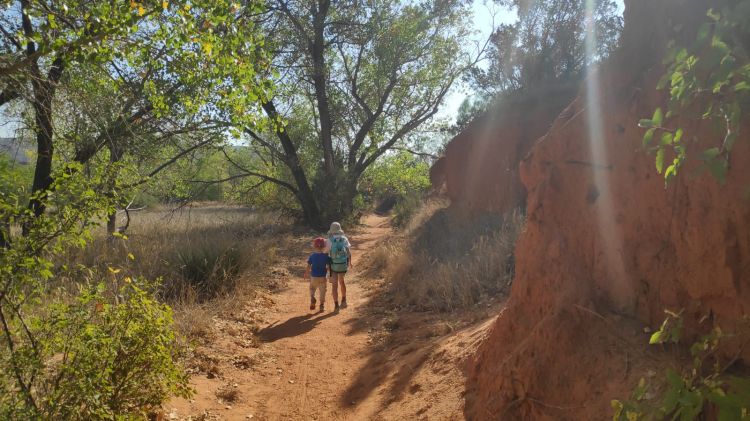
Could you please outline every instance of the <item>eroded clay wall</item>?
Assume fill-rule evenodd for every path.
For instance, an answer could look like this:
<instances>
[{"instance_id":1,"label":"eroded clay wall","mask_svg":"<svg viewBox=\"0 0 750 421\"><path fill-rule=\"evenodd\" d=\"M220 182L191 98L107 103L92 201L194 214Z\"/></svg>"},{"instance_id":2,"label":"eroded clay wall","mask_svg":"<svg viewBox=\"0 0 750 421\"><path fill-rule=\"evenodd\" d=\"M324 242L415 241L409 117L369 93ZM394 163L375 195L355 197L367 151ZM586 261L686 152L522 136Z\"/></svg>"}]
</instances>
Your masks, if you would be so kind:
<instances>
[{"instance_id":1,"label":"eroded clay wall","mask_svg":"<svg viewBox=\"0 0 750 421\"><path fill-rule=\"evenodd\" d=\"M537 139L548 131L554 119L575 96L578 86L564 85L552 85L505 99L471 122L467 128L449 142L444 155L431 169L431 181L436 189L443 190L450 198L454 206L479 213L484 212L503 212L523 206L526 194L518 175L518 164Z\"/></svg>"},{"instance_id":2,"label":"eroded clay wall","mask_svg":"<svg viewBox=\"0 0 750 421\"><path fill-rule=\"evenodd\" d=\"M663 177L655 172L654 156L646 154L641 147L643 131L636 126L639 119L650 116L655 108L666 104L665 94L654 89L664 70L661 63L668 39L691 39L711 2L706 0L633 0L626 2L626 24L620 49L582 88L577 98L562 112L547 135L539 140L520 166L521 179L527 190L527 227L516 248L516 276L508 304L470 366L466 410L467 419L589 420L611 418L610 400L627 397L635 383L650 372L661 374L672 357L648 345L644 327L657 328L664 317L663 309L684 310L688 339L717 325L731 332L750 308L750 208L747 191L750 186L750 125L746 124L732 154L728 179L724 186L694 166L684 169L678 179L665 188ZM670 121L695 139L694 152L721 141L713 127L694 121ZM748 362L749 350L726 349L727 353L739 352L739 365ZM488 171L485 177L498 177L503 173Z\"/></svg>"}]
</instances>

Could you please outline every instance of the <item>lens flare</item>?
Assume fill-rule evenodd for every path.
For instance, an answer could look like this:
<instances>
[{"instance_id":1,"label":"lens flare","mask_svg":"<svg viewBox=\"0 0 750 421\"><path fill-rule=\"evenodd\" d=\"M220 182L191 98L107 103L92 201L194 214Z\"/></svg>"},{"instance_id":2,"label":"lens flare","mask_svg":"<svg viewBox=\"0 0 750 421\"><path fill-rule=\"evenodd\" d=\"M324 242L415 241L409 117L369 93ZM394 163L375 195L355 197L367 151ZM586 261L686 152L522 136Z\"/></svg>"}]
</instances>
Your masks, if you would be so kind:
<instances>
[{"instance_id":1,"label":"lens flare","mask_svg":"<svg viewBox=\"0 0 750 421\"><path fill-rule=\"evenodd\" d=\"M610 164L606 148L606 139L604 133L602 109L601 83L599 71L593 63L598 59L596 25L595 14L596 0L586 0L585 9L586 28L585 49L588 66L586 72L586 117L594 183L598 196L595 211L597 215L598 235L597 248L601 250L599 254L605 259L607 281L614 283L611 288L615 296L609 297L615 304L624 310L632 306L632 289L628 280L623 259L623 245L622 236L615 218L615 209L609 176L613 168Z\"/></svg>"}]
</instances>

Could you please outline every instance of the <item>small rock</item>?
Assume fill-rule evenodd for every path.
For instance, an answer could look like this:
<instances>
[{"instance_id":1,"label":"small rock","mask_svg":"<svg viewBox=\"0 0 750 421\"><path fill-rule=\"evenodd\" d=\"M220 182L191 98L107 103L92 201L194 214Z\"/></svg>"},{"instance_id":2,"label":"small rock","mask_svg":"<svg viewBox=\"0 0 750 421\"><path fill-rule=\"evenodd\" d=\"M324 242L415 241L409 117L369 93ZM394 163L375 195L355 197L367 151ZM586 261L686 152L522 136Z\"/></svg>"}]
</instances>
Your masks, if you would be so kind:
<instances>
[{"instance_id":1,"label":"small rock","mask_svg":"<svg viewBox=\"0 0 750 421\"><path fill-rule=\"evenodd\" d=\"M231 410L232 408L232 406L228 405L224 407L226 408L224 409Z\"/></svg>"},{"instance_id":2,"label":"small rock","mask_svg":"<svg viewBox=\"0 0 750 421\"><path fill-rule=\"evenodd\" d=\"M294 380L289 380L290 385L291 384L294 384L295 383Z\"/></svg>"},{"instance_id":3,"label":"small rock","mask_svg":"<svg viewBox=\"0 0 750 421\"><path fill-rule=\"evenodd\" d=\"M252 414L247 415L245 418L248 419L253 419L254 417L254 415Z\"/></svg>"}]
</instances>

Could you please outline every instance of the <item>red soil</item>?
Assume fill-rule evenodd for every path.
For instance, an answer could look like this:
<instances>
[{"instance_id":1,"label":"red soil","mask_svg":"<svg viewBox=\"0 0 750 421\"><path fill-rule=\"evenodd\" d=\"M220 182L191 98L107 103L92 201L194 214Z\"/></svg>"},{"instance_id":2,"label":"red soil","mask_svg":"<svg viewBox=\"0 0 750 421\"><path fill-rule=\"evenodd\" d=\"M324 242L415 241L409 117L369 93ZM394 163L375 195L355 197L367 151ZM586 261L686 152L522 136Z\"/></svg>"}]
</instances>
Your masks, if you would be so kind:
<instances>
[{"instance_id":1,"label":"red soil","mask_svg":"<svg viewBox=\"0 0 750 421\"><path fill-rule=\"evenodd\" d=\"M671 358L648 345L644 327L657 328L664 317L663 309L684 310L687 342L714 326L733 332L750 308L750 206L746 195L750 182L750 167L744 165L750 157L750 125L746 124L733 152L727 184L721 186L712 176L695 172L695 167L684 169L678 179L665 188L663 177L654 170L654 157L641 149L643 130L636 127L639 119L650 116L655 108L667 104L664 92L656 91L667 40L676 37L691 40L711 1L626 1L626 26L619 51L598 71L600 95L588 104L586 84L573 102L556 119L550 131L536 143L521 165L520 175L527 192L527 227L516 248L516 275L510 299L469 368L465 414L468 419L582 420L611 418L610 399L627 398L637 380L653 370L660 373ZM464 151L465 139L447 150L449 166L444 164L449 194L476 210L506 209L517 189L507 171L516 152L507 136L519 133L514 122L506 131L499 119L493 152ZM721 141L712 127L695 121L670 121L697 139L691 150L697 151ZM588 111L599 111L602 132L592 140L607 148L598 156L590 149L592 123ZM738 364L747 363L750 352L730 344L723 352L739 356ZM478 187L467 192L468 199L453 187L463 188L476 182ZM482 190L495 192L491 198L479 199ZM509 180L505 186L495 187L499 180ZM526 144L522 134L516 144Z\"/></svg>"},{"instance_id":2,"label":"red soil","mask_svg":"<svg viewBox=\"0 0 750 421\"><path fill-rule=\"evenodd\" d=\"M196 353L205 366L191 376L191 383L197 394L191 399L174 399L169 402L161 419L202 420L364 420L428 419L450 420L463 418L463 388L465 376L461 369L484 337L492 317L502 303L489 304L481 311L463 315L451 314L447 321L428 313L395 312L383 307L377 298L386 282L367 271L368 254L393 233L388 218L370 215L363 218L364 228L350 234L356 266L348 275L347 290L349 306L337 313L332 312L331 293L329 289L325 312L308 311L309 295L307 283L301 279L310 236L297 238L279 249L281 257L268 280L288 284L274 295L260 297L262 301L274 301L264 306L257 302L248 302L240 314L214 319L218 331L213 340L200 346ZM382 330L386 313L398 326ZM250 324L259 323L257 336L250 332Z\"/></svg>"}]
</instances>

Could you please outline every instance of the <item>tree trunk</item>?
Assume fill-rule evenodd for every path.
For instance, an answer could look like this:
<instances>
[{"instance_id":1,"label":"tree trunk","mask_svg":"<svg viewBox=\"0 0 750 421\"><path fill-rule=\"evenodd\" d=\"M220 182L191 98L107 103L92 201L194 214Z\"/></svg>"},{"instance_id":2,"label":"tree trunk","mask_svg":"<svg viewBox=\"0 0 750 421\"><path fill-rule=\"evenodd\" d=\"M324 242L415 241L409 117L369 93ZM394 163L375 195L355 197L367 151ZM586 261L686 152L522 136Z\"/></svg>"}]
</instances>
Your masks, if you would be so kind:
<instances>
[{"instance_id":1,"label":"tree trunk","mask_svg":"<svg viewBox=\"0 0 750 421\"><path fill-rule=\"evenodd\" d=\"M305 223L312 227L321 228L322 221L321 212L305 173L300 163L296 148L287 131L276 130L276 134L281 143L284 154L283 162L289 168L298 190L294 192L303 210L303 216ZM278 119L278 113L273 102L269 101L262 104L267 116L273 120Z\"/></svg>"},{"instance_id":2,"label":"tree trunk","mask_svg":"<svg viewBox=\"0 0 750 421\"><path fill-rule=\"evenodd\" d=\"M325 228L325 223L321 214L320 209L311 191L308 194L304 195L298 193L297 198L303 210L303 218L306 225L317 229L321 229Z\"/></svg>"},{"instance_id":3,"label":"tree trunk","mask_svg":"<svg viewBox=\"0 0 750 421\"><path fill-rule=\"evenodd\" d=\"M111 164L115 164L121 159L123 151L121 147L117 143L114 139L110 139L110 140L107 144L109 148L109 159ZM116 229L116 220L117 210L115 209L108 215L107 226L107 232L110 237L115 233ZM110 188L114 191L114 179Z\"/></svg>"},{"instance_id":4,"label":"tree trunk","mask_svg":"<svg viewBox=\"0 0 750 421\"><path fill-rule=\"evenodd\" d=\"M54 151L53 138L52 103L54 92L54 87L52 83L46 80L42 81L37 80L33 81L34 91L33 107L35 114L37 150L37 156L32 188L32 195L48 190L53 182L52 175L53 155ZM36 217L41 216L45 210L44 200L46 195L42 193L42 196L33 197L28 205Z\"/></svg>"},{"instance_id":5,"label":"tree trunk","mask_svg":"<svg viewBox=\"0 0 750 421\"><path fill-rule=\"evenodd\" d=\"M116 219L117 211L115 210L108 215L107 224L107 229L108 237L112 237L116 230L116 225L117 217Z\"/></svg>"}]
</instances>

